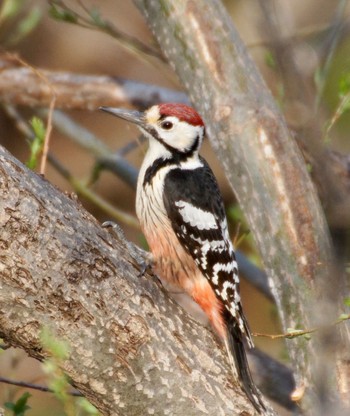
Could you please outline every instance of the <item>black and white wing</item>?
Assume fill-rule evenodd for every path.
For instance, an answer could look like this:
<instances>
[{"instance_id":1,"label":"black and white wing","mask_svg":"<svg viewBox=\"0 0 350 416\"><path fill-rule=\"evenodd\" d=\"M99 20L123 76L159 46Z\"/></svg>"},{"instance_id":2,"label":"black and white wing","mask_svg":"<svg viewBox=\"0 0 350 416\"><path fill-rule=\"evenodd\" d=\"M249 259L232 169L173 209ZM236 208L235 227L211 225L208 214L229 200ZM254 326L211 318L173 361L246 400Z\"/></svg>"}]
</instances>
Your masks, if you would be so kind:
<instances>
[{"instance_id":1,"label":"black and white wing","mask_svg":"<svg viewBox=\"0 0 350 416\"><path fill-rule=\"evenodd\" d=\"M215 293L221 300L232 316L236 318L242 331L249 337L249 332L241 308L239 290L239 282L237 265L232 244L229 237L223 202L215 177L205 160L201 158L202 166L192 169L174 168L166 175L164 185L164 204L171 222L173 229L181 244L194 260L203 274L208 280Z\"/></svg>"}]
</instances>

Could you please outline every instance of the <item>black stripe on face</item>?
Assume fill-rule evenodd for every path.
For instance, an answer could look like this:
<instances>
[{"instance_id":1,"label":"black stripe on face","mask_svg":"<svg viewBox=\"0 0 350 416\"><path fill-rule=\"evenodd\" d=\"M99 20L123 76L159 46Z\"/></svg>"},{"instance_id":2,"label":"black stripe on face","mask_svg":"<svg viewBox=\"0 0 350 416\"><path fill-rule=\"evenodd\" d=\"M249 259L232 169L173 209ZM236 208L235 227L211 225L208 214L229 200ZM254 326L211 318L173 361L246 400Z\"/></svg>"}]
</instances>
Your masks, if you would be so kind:
<instances>
[{"instance_id":1,"label":"black stripe on face","mask_svg":"<svg viewBox=\"0 0 350 416\"><path fill-rule=\"evenodd\" d=\"M164 141L158 133L156 129L152 127L146 126L147 127L143 127L145 131L164 146L172 155L176 161L177 163L176 156L179 155L189 157L191 157L194 153L194 152L199 150L200 140L200 138L198 134L192 145L189 149L183 151L178 149L177 148L170 145ZM177 161L183 161L182 157Z\"/></svg>"}]
</instances>

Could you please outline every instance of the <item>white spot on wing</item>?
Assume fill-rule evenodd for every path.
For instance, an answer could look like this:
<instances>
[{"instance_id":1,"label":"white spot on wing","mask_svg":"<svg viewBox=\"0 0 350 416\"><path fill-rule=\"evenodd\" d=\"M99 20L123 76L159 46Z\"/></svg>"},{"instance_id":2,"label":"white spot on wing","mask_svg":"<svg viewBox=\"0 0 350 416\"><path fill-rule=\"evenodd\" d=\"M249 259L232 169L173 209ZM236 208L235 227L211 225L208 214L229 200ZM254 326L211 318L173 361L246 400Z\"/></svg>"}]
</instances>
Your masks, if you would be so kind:
<instances>
[{"instance_id":1,"label":"white spot on wing","mask_svg":"<svg viewBox=\"0 0 350 416\"><path fill-rule=\"evenodd\" d=\"M207 269L207 253L210 251L215 251L220 253L225 250L226 246L225 247L226 244L224 240L211 240L213 241L206 240L202 240L202 239L191 234L190 237L201 245L200 249L201 253L201 264L203 269ZM197 248L195 252L197 255ZM196 262L198 263L197 260L196 258Z\"/></svg>"},{"instance_id":2,"label":"white spot on wing","mask_svg":"<svg viewBox=\"0 0 350 416\"><path fill-rule=\"evenodd\" d=\"M227 290L230 288L234 290L232 291L235 291L235 295L237 292L235 286L235 284L230 281L225 281L222 286L221 298L226 301L228 298L227 294ZM239 302L240 298L238 301ZM235 300L236 302L236 299Z\"/></svg>"},{"instance_id":3,"label":"white spot on wing","mask_svg":"<svg viewBox=\"0 0 350 416\"><path fill-rule=\"evenodd\" d=\"M225 217L220 224L220 225L223 235L224 238L229 241L230 240L229 231L228 233L227 221Z\"/></svg>"},{"instance_id":4,"label":"white spot on wing","mask_svg":"<svg viewBox=\"0 0 350 416\"><path fill-rule=\"evenodd\" d=\"M219 281L219 277L218 274L220 271L224 271L228 273L231 273L237 265L235 261L232 262L223 264L221 263L216 263L213 268L213 273L212 282L216 285L217 285Z\"/></svg>"},{"instance_id":5,"label":"white spot on wing","mask_svg":"<svg viewBox=\"0 0 350 416\"><path fill-rule=\"evenodd\" d=\"M218 228L215 217L212 213L208 212L196 207L189 203L184 201L178 201L174 204L181 209L179 211L185 223L189 223L193 227L195 227L201 230L217 229Z\"/></svg>"}]
</instances>

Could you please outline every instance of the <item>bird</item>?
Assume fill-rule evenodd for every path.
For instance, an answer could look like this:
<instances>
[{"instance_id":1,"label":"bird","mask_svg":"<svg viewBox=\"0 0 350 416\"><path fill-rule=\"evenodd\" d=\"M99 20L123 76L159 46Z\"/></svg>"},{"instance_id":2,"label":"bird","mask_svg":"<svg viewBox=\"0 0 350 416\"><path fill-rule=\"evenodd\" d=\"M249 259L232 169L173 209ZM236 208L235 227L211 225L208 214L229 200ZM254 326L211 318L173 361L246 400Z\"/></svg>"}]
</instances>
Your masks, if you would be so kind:
<instances>
[{"instance_id":1,"label":"bird","mask_svg":"<svg viewBox=\"0 0 350 416\"><path fill-rule=\"evenodd\" d=\"M248 323L243 311L240 297L238 268L232 243L229 234L224 205L217 181L207 162L199 153L205 134L205 126L202 118L194 108L180 103L162 103L152 106L144 111L140 111L109 107L101 107L102 110L136 125L144 136L148 139L148 148L138 175L136 198L136 213L152 255L152 269L163 281L184 291L200 306L207 316L212 326L225 345L234 377L238 379L247 396L259 414L270 414L260 392L253 381L246 356L245 344L252 349L253 342Z\"/></svg>"}]
</instances>

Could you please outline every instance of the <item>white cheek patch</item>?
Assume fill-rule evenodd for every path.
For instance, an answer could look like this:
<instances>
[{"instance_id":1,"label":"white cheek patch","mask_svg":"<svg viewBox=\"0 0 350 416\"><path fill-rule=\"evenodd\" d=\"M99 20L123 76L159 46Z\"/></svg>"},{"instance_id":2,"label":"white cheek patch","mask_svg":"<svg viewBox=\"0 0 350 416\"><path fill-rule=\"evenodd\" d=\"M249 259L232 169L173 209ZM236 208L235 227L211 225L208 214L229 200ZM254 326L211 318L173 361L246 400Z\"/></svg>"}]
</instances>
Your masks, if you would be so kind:
<instances>
[{"instance_id":1,"label":"white cheek patch","mask_svg":"<svg viewBox=\"0 0 350 416\"><path fill-rule=\"evenodd\" d=\"M188 223L191 226L200 230L204 230L217 229L218 227L215 218L213 214L207 211L205 211L196 207L191 204L184 201L178 201L174 204L177 206L184 222Z\"/></svg>"},{"instance_id":2,"label":"white cheek patch","mask_svg":"<svg viewBox=\"0 0 350 416\"><path fill-rule=\"evenodd\" d=\"M166 120L172 122L174 126L171 130L164 130L158 125L153 126L159 135L165 143L171 147L180 151L184 151L189 150L195 141L198 136L201 142L203 138L203 126L194 126L188 123L180 121L175 117L167 117Z\"/></svg>"},{"instance_id":3,"label":"white cheek patch","mask_svg":"<svg viewBox=\"0 0 350 416\"><path fill-rule=\"evenodd\" d=\"M160 117L159 108L156 104L155 106L153 106L149 109L146 112L146 120L148 124L155 124L159 118Z\"/></svg>"}]
</instances>

